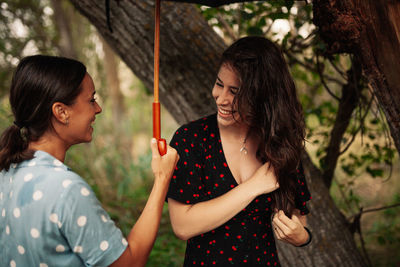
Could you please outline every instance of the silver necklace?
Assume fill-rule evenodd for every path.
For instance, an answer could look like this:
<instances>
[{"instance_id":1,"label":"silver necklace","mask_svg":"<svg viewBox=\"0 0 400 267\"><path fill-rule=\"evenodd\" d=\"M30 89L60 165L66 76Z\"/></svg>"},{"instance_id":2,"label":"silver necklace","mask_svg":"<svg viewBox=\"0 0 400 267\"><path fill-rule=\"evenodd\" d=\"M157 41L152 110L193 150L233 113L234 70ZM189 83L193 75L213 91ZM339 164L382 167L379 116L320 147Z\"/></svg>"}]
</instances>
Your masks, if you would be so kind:
<instances>
[{"instance_id":1,"label":"silver necklace","mask_svg":"<svg viewBox=\"0 0 400 267\"><path fill-rule=\"evenodd\" d=\"M242 143L242 147L240 149L240 153L244 153L242 154L246 155L248 154L248 149L247 151L246 145L247 137L245 138L244 139Z\"/></svg>"}]
</instances>

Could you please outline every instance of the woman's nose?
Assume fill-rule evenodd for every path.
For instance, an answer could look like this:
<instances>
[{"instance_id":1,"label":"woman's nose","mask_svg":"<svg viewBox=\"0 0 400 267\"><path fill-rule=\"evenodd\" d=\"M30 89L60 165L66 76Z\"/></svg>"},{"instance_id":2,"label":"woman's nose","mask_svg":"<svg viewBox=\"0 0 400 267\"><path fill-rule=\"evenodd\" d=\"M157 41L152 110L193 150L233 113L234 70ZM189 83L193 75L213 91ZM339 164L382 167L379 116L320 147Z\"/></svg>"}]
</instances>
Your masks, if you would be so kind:
<instances>
[{"instance_id":1,"label":"woman's nose","mask_svg":"<svg viewBox=\"0 0 400 267\"><path fill-rule=\"evenodd\" d=\"M230 98L232 97L230 97L228 88L224 88L221 92L217 98L216 102L218 103L216 104L229 104L230 102Z\"/></svg>"},{"instance_id":2,"label":"woman's nose","mask_svg":"<svg viewBox=\"0 0 400 267\"><path fill-rule=\"evenodd\" d=\"M95 110L96 114L98 114L102 112L102 109L98 103L96 101L96 112Z\"/></svg>"}]
</instances>

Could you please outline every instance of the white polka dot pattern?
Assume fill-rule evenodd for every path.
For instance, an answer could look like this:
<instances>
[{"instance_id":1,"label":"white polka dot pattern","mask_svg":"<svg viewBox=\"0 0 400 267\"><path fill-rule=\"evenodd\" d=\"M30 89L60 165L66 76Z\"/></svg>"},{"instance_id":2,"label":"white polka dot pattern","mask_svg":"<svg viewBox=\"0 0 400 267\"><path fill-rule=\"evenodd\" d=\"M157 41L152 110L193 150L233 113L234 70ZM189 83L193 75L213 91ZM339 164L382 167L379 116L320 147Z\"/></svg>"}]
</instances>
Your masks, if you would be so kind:
<instances>
[{"instance_id":1,"label":"white polka dot pattern","mask_svg":"<svg viewBox=\"0 0 400 267\"><path fill-rule=\"evenodd\" d=\"M80 256L85 256L88 262L98 260L98 255L102 254L102 261L109 262L117 256L116 254L129 244L120 231L111 220L108 214L101 206L90 186L78 175L72 172L69 168L46 152L36 151L33 159L17 165L16 170L12 169L0 175L5 186L0 186L0 223L3 230L2 242L9 244L9 252L2 266L31 266L35 267L64 266L81 266ZM37 251L39 259L33 263L30 256L31 250L50 245L49 249L45 251ZM63 262L56 260L62 255L67 260ZM71 241L71 247L65 243L63 237ZM91 235L90 232L105 233L101 235ZM50 239L55 240L44 245ZM26 240L27 242L19 241L15 240ZM32 247L27 244L32 243Z\"/></svg>"},{"instance_id":2,"label":"white polka dot pattern","mask_svg":"<svg viewBox=\"0 0 400 267\"><path fill-rule=\"evenodd\" d=\"M42 192L38 190L39 191L35 191L33 195L33 200L37 201L41 199L43 197L43 193Z\"/></svg>"},{"instance_id":3,"label":"white polka dot pattern","mask_svg":"<svg viewBox=\"0 0 400 267\"><path fill-rule=\"evenodd\" d=\"M83 196L87 196L91 193L90 192L86 187L82 187L81 191L80 191Z\"/></svg>"},{"instance_id":4,"label":"white polka dot pattern","mask_svg":"<svg viewBox=\"0 0 400 267\"><path fill-rule=\"evenodd\" d=\"M62 166L62 162L56 159L53 161L53 164L56 166Z\"/></svg>"},{"instance_id":5,"label":"white polka dot pattern","mask_svg":"<svg viewBox=\"0 0 400 267\"><path fill-rule=\"evenodd\" d=\"M70 185L72 181L68 179L66 181L65 179L62 183L62 185L65 189L66 188Z\"/></svg>"},{"instance_id":6,"label":"white polka dot pattern","mask_svg":"<svg viewBox=\"0 0 400 267\"><path fill-rule=\"evenodd\" d=\"M33 176L33 174L31 173L28 174L24 176L24 181L27 182L31 180L32 180Z\"/></svg>"},{"instance_id":7,"label":"white polka dot pattern","mask_svg":"<svg viewBox=\"0 0 400 267\"><path fill-rule=\"evenodd\" d=\"M25 253L25 250L23 246L19 245L17 247L19 253L22 255Z\"/></svg>"},{"instance_id":8,"label":"white polka dot pattern","mask_svg":"<svg viewBox=\"0 0 400 267\"><path fill-rule=\"evenodd\" d=\"M109 246L109 245L107 241L102 241L100 244L100 249L103 251L107 250Z\"/></svg>"},{"instance_id":9,"label":"white polka dot pattern","mask_svg":"<svg viewBox=\"0 0 400 267\"><path fill-rule=\"evenodd\" d=\"M40 232L35 228L32 228L30 232L31 236L36 239L37 238L40 236Z\"/></svg>"},{"instance_id":10,"label":"white polka dot pattern","mask_svg":"<svg viewBox=\"0 0 400 267\"><path fill-rule=\"evenodd\" d=\"M80 216L77 221L78 226L82 227L86 225L87 220L86 216Z\"/></svg>"},{"instance_id":11,"label":"white polka dot pattern","mask_svg":"<svg viewBox=\"0 0 400 267\"><path fill-rule=\"evenodd\" d=\"M49 217L50 221L54 223L57 223L58 221L58 215L54 213L52 213Z\"/></svg>"},{"instance_id":12,"label":"white polka dot pattern","mask_svg":"<svg viewBox=\"0 0 400 267\"><path fill-rule=\"evenodd\" d=\"M83 247L81 246L75 246L73 251L76 253L82 253L83 251Z\"/></svg>"},{"instance_id":13,"label":"white polka dot pattern","mask_svg":"<svg viewBox=\"0 0 400 267\"><path fill-rule=\"evenodd\" d=\"M13 214L15 218L19 218L21 214L20 211L20 209L19 208L15 208L13 211Z\"/></svg>"},{"instance_id":14,"label":"white polka dot pattern","mask_svg":"<svg viewBox=\"0 0 400 267\"><path fill-rule=\"evenodd\" d=\"M64 252L65 251L65 247L62 245L57 245L55 250L57 251L55 252Z\"/></svg>"}]
</instances>

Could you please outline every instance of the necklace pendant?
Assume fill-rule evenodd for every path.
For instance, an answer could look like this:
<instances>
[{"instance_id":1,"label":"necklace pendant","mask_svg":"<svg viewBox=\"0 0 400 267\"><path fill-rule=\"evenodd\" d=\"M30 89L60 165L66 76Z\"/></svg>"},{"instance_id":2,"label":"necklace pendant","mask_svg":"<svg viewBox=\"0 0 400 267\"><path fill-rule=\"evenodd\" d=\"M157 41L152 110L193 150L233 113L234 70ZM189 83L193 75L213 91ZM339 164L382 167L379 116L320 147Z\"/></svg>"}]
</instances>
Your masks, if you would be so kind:
<instances>
[{"instance_id":1,"label":"necklace pendant","mask_svg":"<svg viewBox=\"0 0 400 267\"><path fill-rule=\"evenodd\" d=\"M245 154L246 156L248 152L248 151L244 145L240 150L240 152Z\"/></svg>"}]
</instances>

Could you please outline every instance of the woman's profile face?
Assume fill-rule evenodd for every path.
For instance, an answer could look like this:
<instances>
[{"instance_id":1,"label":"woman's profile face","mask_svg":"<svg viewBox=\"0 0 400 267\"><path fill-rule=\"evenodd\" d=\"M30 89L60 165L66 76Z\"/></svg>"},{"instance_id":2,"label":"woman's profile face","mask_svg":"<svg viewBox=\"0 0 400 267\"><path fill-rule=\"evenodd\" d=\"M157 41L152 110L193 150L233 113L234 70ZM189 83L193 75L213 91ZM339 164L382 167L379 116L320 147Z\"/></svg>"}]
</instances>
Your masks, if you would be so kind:
<instances>
[{"instance_id":1,"label":"woman's profile face","mask_svg":"<svg viewBox=\"0 0 400 267\"><path fill-rule=\"evenodd\" d=\"M69 106L69 122L66 132L68 130L67 137L71 145L80 143L85 142L90 142L92 139L93 128L92 125L95 120L95 116L101 112L102 110L96 101L95 96L96 91L91 77L87 72L82 82L82 89L80 93L75 100L73 104Z\"/></svg>"},{"instance_id":2,"label":"woman's profile face","mask_svg":"<svg viewBox=\"0 0 400 267\"><path fill-rule=\"evenodd\" d=\"M218 111L217 115L217 119L220 126L228 126L236 124L240 121L240 117L237 111L236 107L233 107L233 101L235 96L238 91L240 86L240 82L237 76L233 70L227 64L222 64L222 65L218 73L217 78L212 91L212 94L216 102L217 107Z\"/></svg>"}]
</instances>

